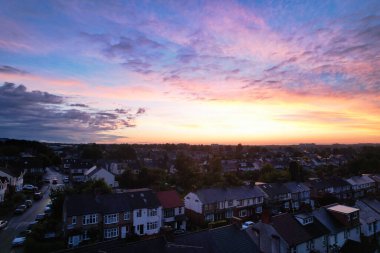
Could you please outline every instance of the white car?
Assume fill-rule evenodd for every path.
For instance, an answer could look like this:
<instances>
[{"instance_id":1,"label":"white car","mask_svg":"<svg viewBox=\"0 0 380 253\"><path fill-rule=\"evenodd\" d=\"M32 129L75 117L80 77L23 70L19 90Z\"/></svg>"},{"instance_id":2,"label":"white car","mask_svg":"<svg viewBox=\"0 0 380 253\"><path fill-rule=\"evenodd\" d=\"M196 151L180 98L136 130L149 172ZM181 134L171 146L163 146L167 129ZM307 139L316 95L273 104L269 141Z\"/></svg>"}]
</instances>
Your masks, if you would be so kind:
<instances>
[{"instance_id":1,"label":"white car","mask_svg":"<svg viewBox=\"0 0 380 253\"><path fill-rule=\"evenodd\" d=\"M16 236L12 242L12 245L13 247L25 245L24 244L26 240L26 237L22 236L17 236L17 238Z\"/></svg>"},{"instance_id":2,"label":"white car","mask_svg":"<svg viewBox=\"0 0 380 253\"><path fill-rule=\"evenodd\" d=\"M242 224L242 228L243 230L248 228L249 227L255 223L252 221L247 221Z\"/></svg>"},{"instance_id":3,"label":"white car","mask_svg":"<svg viewBox=\"0 0 380 253\"><path fill-rule=\"evenodd\" d=\"M2 229L6 227L8 222L5 220L0 220L0 229Z\"/></svg>"},{"instance_id":4,"label":"white car","mask_svg":"<svg viewBox=\"0 0 380 253\"><path fill-rule=\"evenodd\" d=\"M28 184L27 184L23 186L23 190L26 190L33 191L36 187L32 185Z\"/></svg>"}]
</instances>

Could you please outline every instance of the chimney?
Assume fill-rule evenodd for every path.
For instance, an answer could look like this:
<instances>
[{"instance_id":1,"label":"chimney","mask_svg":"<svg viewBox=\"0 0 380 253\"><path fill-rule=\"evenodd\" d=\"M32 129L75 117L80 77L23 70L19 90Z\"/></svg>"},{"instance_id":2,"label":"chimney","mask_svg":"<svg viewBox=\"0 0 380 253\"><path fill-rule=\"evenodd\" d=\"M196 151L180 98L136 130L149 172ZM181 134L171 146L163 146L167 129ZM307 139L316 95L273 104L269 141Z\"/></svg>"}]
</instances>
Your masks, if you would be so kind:
<instances>
[{"instance_id":1,"label":"chimney","mask_svg":"<svg viewBox=\"0 0 380 253\"><path fill-rule=\"evenodd\" d=\"M271 222L272 215L271 214L271 210L269 209L263 209L262 215L261 218L262 222L266 224L270 224Z\"/></svg>"}]
</instances>

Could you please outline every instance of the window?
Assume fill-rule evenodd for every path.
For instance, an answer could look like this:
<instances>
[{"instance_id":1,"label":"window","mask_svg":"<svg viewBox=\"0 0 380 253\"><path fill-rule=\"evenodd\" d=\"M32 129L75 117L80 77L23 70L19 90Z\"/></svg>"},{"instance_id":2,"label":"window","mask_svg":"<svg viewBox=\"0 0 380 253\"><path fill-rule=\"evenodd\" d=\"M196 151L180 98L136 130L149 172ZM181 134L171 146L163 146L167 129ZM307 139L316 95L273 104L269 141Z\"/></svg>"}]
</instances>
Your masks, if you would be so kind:
<instances>
[{"instance_id":1,"label":"window","mask_svg":"<svg viewBox=\"0 0 380 253\"><path fill-rule=\"evenodd\" d=\"M88 231L86 230L84 230L83 236L83 240L89 240L90 238L88 235Z\"/></svg>"},{"instance_id":2,"label":"window","mask_svg":"<svg viewBox=\"0 0 380 253\"><path fill-rule=\"evenodd\" d=\"M289 208L289 202L285 202L284 204L284 208Z\"/></svg>"},{"instance_id":3,"label":"window","mask_svg":"<svg viewBox=\"0 0 380 253\"><path fill-rule=\"evenodd\" d=\"M233 206L233 201L231 199L229 202L228 200L228 205L229 207Z\"/></svg>"},{"instance_id":4,"label":"window","mask_svg":"<svg viewBox=\"0 0 380 253\"><path fill-rule=\"evenodd\" d=\"M72 218L72 222L71 222L73 225L76 224L77 218L78 217L74 216Z\"/></svg>"},{"instance_id":5,"label":"window","mask_svg":"<svg viewBox=\"0 0 380 253\"><path fill-rule=\"evenodd\" d=\"M164 209L164 217L167 218L175 216L174 215L174 210L172 209Z\"/></svg>"},{"instance_id":6,"label":"window","mask_svg":"<svg viewBox=\"0 0 380 253\"><path fill-rule=\"evenodd\" d=\"M225 205L225 202L219 202L219 209L223 209Z\"/></svg>"},{"instance_id":7,"label":"window","mask_svg":"<svg viewBox=\"0 0 380 253\"><path fill-rule=\"evenodd\" d=\"M182 214L182 207L179 207L178 210L178 214Z\"/></svg>"},{"instance_id":8,"label":"window","mask_svg":"<svg viewBox=\"0 0 380 253\"><path fill-rule=\"evenodd\" d=\"M92 215L84 215L83 218L83 225L94 224L98 223L98 218L97 216L99 215L95 214L90 214Z\"/></svg>"},{"instance_id":9,"label":"window","mask_svg":"<svg viewBox=\"0 0 380 253\"><path fill-rule=\"evenodd\" d=\"M239 212L239 216L242 217L246 217L247 215L247 210L243 209L245 210L240 210Z\"/></svg>"},{"instance_id":10,"label":"window","mask_svg":"<svg viewBox=\"0 0 380 253\"><path fill-rule=\"evenodd\" d=\"M291 253L297 253L297 247L296 246L294 247L291 248Z\"/></svg>"},{"instance_id":11,"label":"window","mask_svg":"<svg viewBox=\"0 0 380 253\"><path fill-rule=\"evenodd\" d=\"M257 208L256 206L256 213L262 213L262 206L258 206Z\"/></svg>"},{"instance_id":12,"label":"window","mask_svg":"<svg viewBox=\"0 0 380 253\"><path fill-rule=\"evenodd\" d=\"M213 221L214 219L214 215L212 214L206 214L205 220L208 221Z\"/></svg>"},{"instance_id":13,"label":"window","mask_svg":"<svg viewBox=\"0 0 380 253\"><path fill-rule=\"evenodd\" d=\"M158 225L158 222L148 222L147 225L147 230L152 230L157 229Z\"/></svg>"},{"instance_id":14,"label":"window","mask_svg":"<svg viewBox=\"0 0 380 253\"><path fill-rule=\"evenodd\" d=\"M104 218L104 224L110 224L117 223L119 220L118 214L112 214L108 215L105 215Z\"/></svg>"},{"instance_id":15,"label":"window","mask_svg":"<svg viewBox=\"0 0 380 253\"><path fill-rule=\"evenodd\" d=\"M104 232L104 238L113 238L118 237L119 233L118 228L112 228L108 229L105 229Z\"/></svg>"},{"instance_id":16,"label":"window","mask_svg":"<svg viewBox=\"0 0 380 253\"><path fill-rule=\"evenodd\" d=\"M308 240L306 247L307 245L307 250L311 250L314 249L314 240L310 240L309 242Z\"/></svg>"},{"instance_id":17,"label":"window","mask_svg":"<svg viewBox=\"0 0 380 253\"><path fill-rule=\"evenodd\" d=\"M353 219L357 219L358 217L358 212L354 212L352 218Z\"/></svg>"},{"instance_id":18,"label":"window","mask_svg":"<svg viewBox=\"0 0 380 253\"><path fill-rule=\"evenodd\" d=\"M238 206L242 206L243 205L243 201L242 200L238 200Z\"/></svg>"},{"instance_id":19,"label":"window","mask_svg":"<svg viewBox=\"0 0 380 253\"><path fill-rule=\"evenodd\" d=\"M136 213L136 214L137 217L141 217L142 215L142 210L140 209L138 209Z\"/></svg>"},{"instance_id":20,"label":"window","mask_svg":"<svg viewBox=\"0 0 380 253\"><path fill-rule=\"evenodd\" d=\"M157 209L148 209L148 216L156 216L157 214Z\"/></svg>"},{"instance_id":21,"label":"window","mask_svg":"<svg viewBox=\"0 0 380 253\"><path fill-rule=\"evenodd\" d=\"M226 218L232 218L233 214L233 211L232 210L228 210L227 212L226 210L225 217Z\"/></svg>"},{"instance_id":22,"label":"window","mask_svg":"<svg viewBox=\"0 0 380 253\"><path fill-rule=\"evenodd\" d=\"M125 212L124 215L124 220L130 220L130 212Z\"/></svg>"}]
</instances>

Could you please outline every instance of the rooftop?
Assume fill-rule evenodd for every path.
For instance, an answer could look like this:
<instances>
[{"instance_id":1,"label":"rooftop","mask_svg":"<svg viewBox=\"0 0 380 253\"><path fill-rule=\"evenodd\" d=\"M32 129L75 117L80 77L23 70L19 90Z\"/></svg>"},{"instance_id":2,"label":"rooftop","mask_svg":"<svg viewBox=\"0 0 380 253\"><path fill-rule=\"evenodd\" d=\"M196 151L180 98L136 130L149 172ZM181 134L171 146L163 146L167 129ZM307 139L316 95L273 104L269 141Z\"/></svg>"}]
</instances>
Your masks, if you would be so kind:
<instances>
[{"instance_id":1,"label":"rooftop","mask_svg":"<svg viewBox=\"0 0 380 253\"><path fill-rule=\"evenodd\" d=\"M341 213L348 214L358 211L359 211L359 209L343 205L338 205L340 204L336 205L326 208L328 209L328 210L337 212Z\"/></svg>"}]
</instances>

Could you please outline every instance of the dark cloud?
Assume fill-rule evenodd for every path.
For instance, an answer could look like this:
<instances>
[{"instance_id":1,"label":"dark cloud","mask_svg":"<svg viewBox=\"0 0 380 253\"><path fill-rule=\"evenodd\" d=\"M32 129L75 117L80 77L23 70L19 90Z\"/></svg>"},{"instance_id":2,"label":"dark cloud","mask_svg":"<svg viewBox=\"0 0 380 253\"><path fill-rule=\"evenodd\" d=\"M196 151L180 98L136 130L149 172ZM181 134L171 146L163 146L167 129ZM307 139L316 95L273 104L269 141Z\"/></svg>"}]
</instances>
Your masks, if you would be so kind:
<instances>
[{"instance_id":1,"label":"dark cloud","mask_svg":"<svg viewBox=\"0 0 380 253\"><path fill-rule=\"evenodd\" d=\"M0 66L0 73L14 74L21 75L28 74L28 72L11 66L3 65L4 66Z\"/></svg>"},{"instance_id":2,"label":"dark cloud","mask_svg":"<svg viewBox=\"0 0 380 253\"><path fill-rule=\"evenodd\" d=\"M134 120L144 112L139 108L136 114L129 113L130 109L125 109L121 111L118 109L110 111L91 108L84 104L68 104L82 109L67 109L66 98L45 92L39 91L28 91L25 86L11 83L5 83L0 88L0 122L0 132L3 137L32 139L50 141L75 142L85 142L105 140L113 141L117 136L107 133L107 131L136 126Z\"/></svg>"},{"instance_id":3,"label":"dark cloud","mask_svg":"<svg viewBox=\"0 0 380 253\"><path fill-rule=\"evenodd\" d=\"M89 105L78 103L74 104L70 104L70 106L75 107L82 107L87 108L88 106Z\"/></svg>"}]
</instances>

